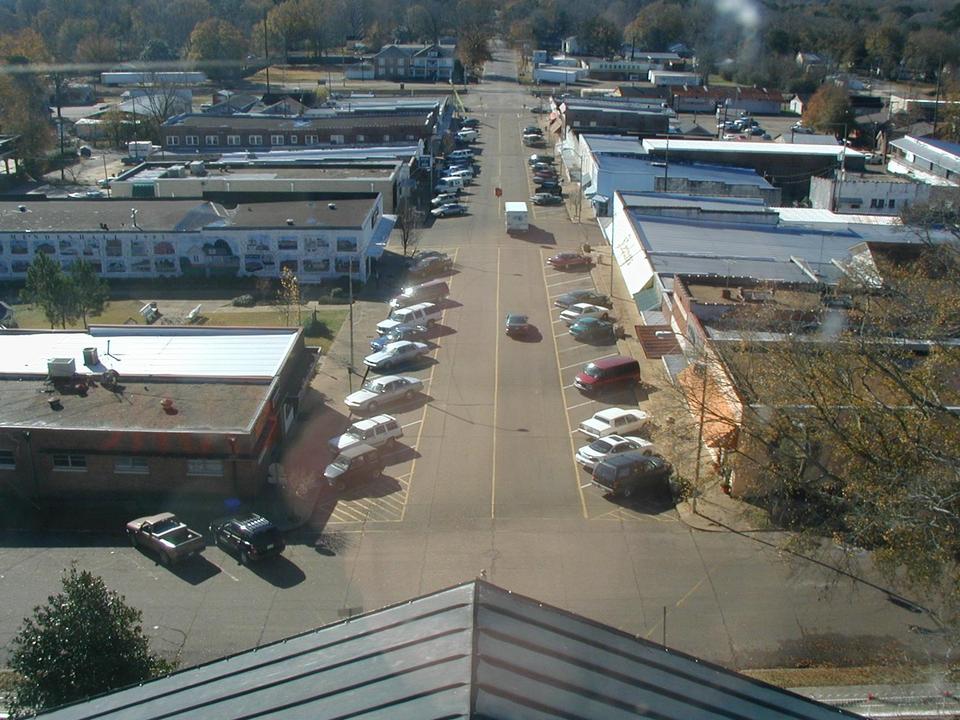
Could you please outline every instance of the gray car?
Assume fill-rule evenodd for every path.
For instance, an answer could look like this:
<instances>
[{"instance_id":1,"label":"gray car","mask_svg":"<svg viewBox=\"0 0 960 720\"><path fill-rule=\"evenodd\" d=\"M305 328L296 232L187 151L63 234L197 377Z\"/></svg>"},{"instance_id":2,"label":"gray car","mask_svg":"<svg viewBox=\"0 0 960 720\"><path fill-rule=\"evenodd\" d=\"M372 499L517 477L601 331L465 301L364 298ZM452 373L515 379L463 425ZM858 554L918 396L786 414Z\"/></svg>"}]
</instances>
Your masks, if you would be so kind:
<instances>
[{"instance_id":1,"label":"gray car","mask_svg":"<svg viewBox=\"0 0 960 720\"><path fill-rule=\"evenodd\" d=\"M345 400L346 406L356 412L374 412L387 405L400 401L409 401L418 393L422 391L423 386L421 381L414 377L394 375L385 376L368 379L359 390L347 396Z\"/></svg>"},{"instance_id":2,"label":"gray car","mask_svg":"<svg viewBox=\"0 0 960 720\"><path fill-rule=\"evenodd\" d=\"M364 364L376 370L384 369L412 361L424 355L430 351L430 346L421 342L407 341L403 340L387 344L382 350L365 357Z\"/></svg>"}]
</instances>

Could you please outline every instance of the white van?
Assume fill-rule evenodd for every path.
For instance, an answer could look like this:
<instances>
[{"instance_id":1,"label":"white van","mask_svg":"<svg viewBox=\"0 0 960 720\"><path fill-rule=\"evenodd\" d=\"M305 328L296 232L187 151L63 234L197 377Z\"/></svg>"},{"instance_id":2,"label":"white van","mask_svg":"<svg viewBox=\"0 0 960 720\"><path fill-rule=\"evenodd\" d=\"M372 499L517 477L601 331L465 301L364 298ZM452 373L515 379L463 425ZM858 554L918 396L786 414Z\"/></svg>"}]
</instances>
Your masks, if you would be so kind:
<instances>
[{"instance_id":1,"label":"white van","mask_svg":"<svg viewBox=\"0 0 960 720\"><path fill-rule=\"evenodd\" d=\"M441 193L454 192L463 188L466 184L463 178L457 177L441 177L434 189L436 193Z\"/></svg>"},{"instance_id":2,"label":"white van","mask_svg":"<svg viewBox=\"0 0 960 720\"><path fill-rule=\"evenodd\" d=\"M388 317L377 325L378 334L383 335L389 332L398 325L422 325L431 326L442 319L443 310L434 303L424 302L407 307L393 310Z\"/></svg>"},{"instance_id":3,"label":"white van","mask_svg":"<svg viewBox=\"0 0 960 720\"><path fill-rule=\"evenodd\" d=\"M473 171L469 169L460 169L458 170L452 170L445 174L443 178L461 178L467 185L471 184L474 177Z\"/></svg>"},{"instance_id":4,"label":"white van","mask_svg":"<svg viewBox=\"0 0 960 720\"><path fill-rule=\"evenodd\" d=\"M474 154L473 150L466 148L451 151L446 157L447 160L472 160Z\"/></svg>"},{"instance_id":5,"label":"white van","mask_svg":"<svg viewBox=\"0 0 960 720\"><path fill-rule=\"evenodd\" d=\"M478 138L478 132L473 129L462 129L457 134L457 139L462 142L475 142Z\"/></svg>"}]
</instances>

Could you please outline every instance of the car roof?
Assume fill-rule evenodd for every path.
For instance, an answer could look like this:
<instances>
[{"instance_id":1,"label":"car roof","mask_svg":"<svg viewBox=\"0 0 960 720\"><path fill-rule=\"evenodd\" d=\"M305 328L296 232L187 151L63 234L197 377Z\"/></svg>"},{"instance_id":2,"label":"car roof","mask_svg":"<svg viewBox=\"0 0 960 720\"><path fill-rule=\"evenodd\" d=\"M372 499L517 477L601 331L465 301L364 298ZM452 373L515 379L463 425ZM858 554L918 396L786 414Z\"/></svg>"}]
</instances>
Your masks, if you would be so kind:
<instances>
[{"instance_id":1,"label":"car roof","mask_svg":"<svg viewBox=\"0 0 960 720\"><path fill-rule=\"evenodd\" d=\"M594 418L606 420L621 416L634 410L626 408L615 408L607 408L596 413L595 412Z\"/></svg>"},{"instance_id":2,"label":"car roof","mask_svg":"<svg viewBox=\"0 0 960 720\"><path fill-rule=\"evenodd\" d=\"M360 430L367 430L388 422L395 421L395 417L385 414L375 416L357 421L350 427Z\"/></svg>"},{"instance_id":3,"label":"car roof","mask_svg":"<svg viewBox=\"0 0 960 720\"><path fill-rule=\"evenodd\" d=\"M341 450L339 454L341 456L345 456L349 458L356 457L371 452L377 452L377 449L365 443L357 443Z\"/></svg>"},{"instance_id":4,"label":"car roof","mask_svg":"<svg viewBox=\"0 0 960 720\"><path fill-rule=\"evenodd\" d=\"M637 362L635 358L623 355L617 355L592 361L592 364L596 367L602 369L606 369L630 362Z\"/></svg>"},{"instance_id":5,"label":"car roof","mask_svg":"<svg viewBox=\"0 0 960 720\"><path fill-rule=\"evenodd\" d=\"M667 463L665 459L650 455L645 455L642 450L631 450L624 452L615 454L603 459L602 462L609 466L617 467L641 463L655 467L660 466L666 467Z\"/></svg>"}]
</instances>

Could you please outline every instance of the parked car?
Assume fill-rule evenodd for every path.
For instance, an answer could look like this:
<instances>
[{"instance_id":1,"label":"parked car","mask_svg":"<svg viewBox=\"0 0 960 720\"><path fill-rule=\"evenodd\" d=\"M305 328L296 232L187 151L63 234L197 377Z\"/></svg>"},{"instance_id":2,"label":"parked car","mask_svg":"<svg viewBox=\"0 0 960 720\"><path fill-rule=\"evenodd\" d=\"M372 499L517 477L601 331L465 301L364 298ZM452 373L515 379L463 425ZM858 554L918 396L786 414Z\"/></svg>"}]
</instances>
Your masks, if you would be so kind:
<instances>
[{"instance_id":1,"label":"parked car","mask_svg":"<svg viewBox=\"0 0 960 720\"><path fill-rule=\"evenodd\" d=\"M590 256L578 253L565 252L549 257L546 262L557 270L564 270L572 268L588 268L592 266L593 262Z\"/></svg>"},{"instance_id":2,"label":"parked car","mask_svg":"<svg viewBox=\"0 0 960 720\"><path fill-rule=\"evenodd\" d=\"M522 141L525 146L530 147L545 147L546 143L542 137L537 135L524 135Z\"/></svg>"},{"instance_id":3,"label":"parked car","mask_svg":"<svg viewBox=\"0 0 960 720\"><path fill-rule=\"evenodd\" d=\"M609 297L592 289L581 289L572 291L562 294L554 299L554 304L556 307L565 308L577 303L587 303L610 307L610 302Z\"/></svg>"},{"instance_id":4,"label":"parked car","mask_svg":"<svg viewBox=\"0 0 960 720\"><path fill-rule=\"evenodd\" d=\"M663 458L655 455L645 455L640 449L617 454L599 461L594 467L592 474L592 484L614 495L629 497L646 488L654 488L669 479L673 471L672 465Z\"/></svg>"},{"instance_id":5,"label":"parked car","mask_svg":"<svg viewBox=\"0 0 960 720\"><path fill-rule=\"evenodd\" d=\"M577 303L560 312L560 319L569 326L581 319L586 318L596 318L605 320L609 317L610 309L602 306L595 305L588 303Z\"/></svg>"},{"instance_id":6,"label":"parked car","mask_svg":"<svg viewBox=\"0 0 960 720\"><path fill-rule=\"evenodd\" d=\"M206 545L203 535L179 521L173 513L166 512L139 518L126 523L126 531L133 547L142 547L157 554L161 565L170 565L204 550Z\"/></svg>"},{"instance_id":7,"label":"parked car","mask_svg":"<svg viewBox=\"0 0 960 720\"><path fill-rule=\"evenodd\" d=\"M611 321L590 317L583 317L570 325L569 332L571 336L580 341L587 342L609 342L615 339L615 332L614 325Z\"/></svg>"},{"instance_id":8,"label":"parked car","mask_svg":"<svg viewBox=\"0 0 960 720\"><path fill-rule=\"evenodd\" d=\"M255 513L249 513L241 516L216 521L210 524L209 530L216 544L227 552L236 556L241 564L245 565L281 554L285 548L285 542L276 525L269 520Z\"/></svg>"},{"instance_id":9,"label":"parked car","mask_svg":"<svg viewBox=\"0 0 960 720\"><path fill-rule=\"evenodd\" d=\"M542 171L546 171L555 173L556 171L555 167L553 163L541 162L531 163L531 169L535 172Z\"/></svg>"},{"instance_id":10,"label":"parked car","mask_svg":"<svg viewBox=\"0 0 960 720\"><path fill-rule=\"evenodd\" d=\"M389 302L391 309L397 309L425 302L439 303L450 295L449 283L441 279L434 279L426 282L405 287L401 293ZM417 338L400 338L404 339L419 339Z\"/></svg>"},{"instance_id":11,"label":"parked car","mask_svg":"<svg viewBox=\"0 0 960 720\"><path fill-rule=\"evenodd\" d=\"M531 202L536 205L559 205L563 203L563 198L559 195L552 193L537 193L530 197Z\"/></svg>"},{"instance_id":12,"label":"parked car","mask_svg":"<svg viewBox=\"0 0 960 720\"><path fill-rule=\"evenodd\" d=\"M524 135L533 135L542 136L543 132L541 128L537 126L526 126L521 133Z\"/></svg>"},{"instance_id":13,"label":"parked car","mask_svg":"<svg viewBox=\"0 0 960 720\"><path fill-rule=\"evenodd\" d=\"M480 123L479 119L475 118L464 118L461 122L461 127L471 128L475 128L479 127Z\"/></svg>"},{"instance_id":14,"label":"parked car","mask_svg":"<svg viewBox=\"0 0 960 720\"><path fill-rule=\"evenodd\" d=\"M425 325L401 325L394 328L389 332L370 341L370 347L375 351L381 351L387 344L403 340L419 340L423 338L428 334L429 330Z\"/></svg>"},{"instance_id":15,"label":"parked car","mask_svg":"<svg viewBox=\"0 0 960 720\"><path fill-rule=\"evenodd\" d=\"M512 337L518 337L527 336L533 329L528 320L528 316L519 314L507 314L505 321L505 334Z\"/></svg>"},{"instance_id":16,"label":"parked car","mask_svg":"<svg viewBox=\"0 0 960 720\"><path fill-rule=\"evenodd\" d=\"M559 181L554 179L547 179L539 177L534 177L534 184L538 187L538 192L555 192L560 191L562 187Z\"/></svg>"},{"instance_id":17,"label":"parked car","mask_svg":"<svg viewBox=\"0 0 960 720\"><path fill-rule=\"evenodd\" d=\"M352 446L364 443L373 447L380 447L387 444L394 445L403 434L402 428L393 416L383 414L354 422L345 432L330 439L327 444L334 452L339 453Z\"/></svg>"},{"instance_id":18,"label":"parked car","mask_svg":"<svg viewBox=\"0 0 960 720\"><path fill-rule=\"evenodd\" d=\"M640 432L648 426L652 416L647 412L639 409L621 408L612 407L599 411L590 418L580 423L578 427L579 431L593 438L599 438L614 434L623 435Z\"/></svg>"},{"instance_id":19,"label":"parked car","mask_svg":"<svg viewBox=\"0 0 960 720\"><path fill-rule=\"evenodd\" d=\"M400 400L410 401L417 393L422 391L423 386L421 381L415 377L392 375L379 376L365 381L360 389L347 396L345 400L346 406L356 412L374 412L380 408Z\"/></svg>"},{"instance_id":20,"label":"parked car","mask_svg":"<svg viewBox=\"0 0 960 720\"><path fill-rule=\"evenodd\" d=\"M410 362L421 357L430 351L430 347L426 343L403 340L387 344L383 349L364 358L364 364L373 369L380 370Z\"/></svg>"},{"instance_id":21,"label":"parked car","mask_svg":"<svg viewBox=\"0 0 960 720\"><path fill-rule=\"evenodd\" d=\"M443 309L434 303L424 302L409 306L392 310L388 318L379 322L376 327L379 334L384 335L390 332L399 325L415 325L420 324L429 327L443 318Z\"/></svg>"},{"instance_id":22,"label":"parked car","mask_svg":"<svg viewBox=\"0 0 960 720\"><path fill-rule=\"evenodd\" d=\"M465 205L453 203L455 204L450 204L442 205L430 211L433 216L439 218L454 216L460 216L467 213L467 208Z\"/></svg>"},{"instance_id":23,"label":"parked car","mask_svg":"<svg viewBox=\"0 0 960 720\"><path fill-rule=\"evenodd\" d=\"M539 180L556 180L558 176L555 170L537 170L532 173L532 177L536 183Z\"/></svg>"},{"instance_id":24,"label":"parked car","mask_svg":"<svg viewBox=\"0 0 960 720\"><path fill-rule=\"evenodd\" d=\"M528 162L531 166L540 163L552 164L556 161L553 155L538 153L534 153L528 158Z\"/></svg>"},{"instance_id":25,"label":"parked car","mask_svg":"<svg viewBox=\"0 0 960 720\"><path fill-rule=\"evenodd\" d=\"M446 256L428 256L420 259L411 266L408 272L411 276L425 277L448 272L453 269L453 259Z\"/></svg>"},{"instance_id":26,"label":"parked car","mask_svg":"<svg viewBox=\"0 0 960 720\"><path fill-rule=\"evenodd\" d=\"M324 470L324 480L332 487L341 491L354 484L379 477L382 473L385 466L385 462L378 449L362 443L348 448L338 455Z\"/></svg>"},{"instance_id":27,"label":"parked car","mask_svg":"<svg viewBox=\"0 0 960 720\"><path fill-rule=\"evenodd\" d=\"M611 435L597 439L579 448L576 453L575 460L585 469L591 472L597 463L613 455L631 451L638 451L648 456L657 454L655 445L650 441L642 437L630 436Z\"/></svg>"},{"instance_id":28,"label":"parked car","mask_svg":"<svg viewBox=\"0 0 960 720\"><path fill-rule=\"evenodd\" d=\"M459 198L459 190L458 192L440 193L431 200L431 205L435 207L457 202Z\"/></svg>"},{"instance_id":29,"label":"parked car","mask_svg":"<svg viewBox=\"0 0 960 720\"><path fill-rule=\"evenodd\" d=\"M574 383L575 387L582 392L588 394L595 394L611 389L635 385L641 381L641 375L639 363L634 357L618 355L611 357L603 358L589 363L576 375Z\"/></svg>"}]
</instances>

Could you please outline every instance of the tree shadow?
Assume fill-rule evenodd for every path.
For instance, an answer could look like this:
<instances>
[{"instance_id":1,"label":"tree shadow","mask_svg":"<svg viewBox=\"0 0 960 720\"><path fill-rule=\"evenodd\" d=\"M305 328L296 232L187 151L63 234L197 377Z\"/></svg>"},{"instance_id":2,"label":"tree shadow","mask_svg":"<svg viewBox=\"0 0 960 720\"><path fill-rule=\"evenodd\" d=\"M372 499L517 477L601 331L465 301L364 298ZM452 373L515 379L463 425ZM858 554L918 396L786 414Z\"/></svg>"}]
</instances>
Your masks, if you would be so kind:
<instances>
[{"instance_id":1,"label":"tree shadow","mask_svg":"<svg viewBox=\"0 0 960 720\"><path fill-rule=\"evenodd\" d=\"M346 488L335 496L338 501L350 501L368 498L377 498L389 496L402 490L401 484L395 478L382 474L377 477Z\"/></svg>"}]
</instances>

